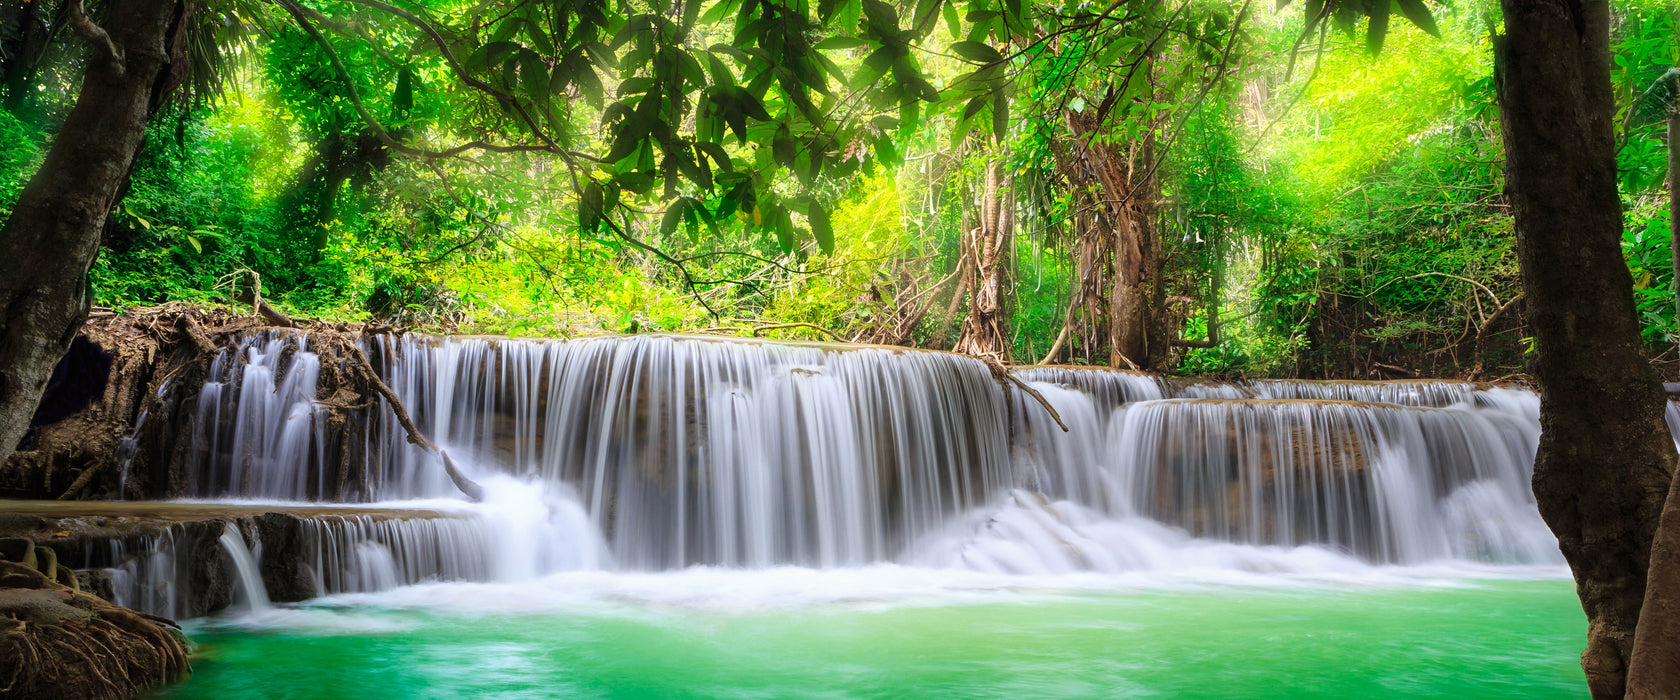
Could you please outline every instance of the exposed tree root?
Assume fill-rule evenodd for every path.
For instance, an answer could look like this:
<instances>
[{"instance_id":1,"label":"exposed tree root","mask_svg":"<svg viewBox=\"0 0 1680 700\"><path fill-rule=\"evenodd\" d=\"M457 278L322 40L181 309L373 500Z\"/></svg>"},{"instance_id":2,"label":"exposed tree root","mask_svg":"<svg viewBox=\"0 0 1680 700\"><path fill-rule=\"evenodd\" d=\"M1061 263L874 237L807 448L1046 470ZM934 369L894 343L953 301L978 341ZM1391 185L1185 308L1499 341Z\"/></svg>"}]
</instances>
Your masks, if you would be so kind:
<instances>
[{"instance_id":1,"label":"exposed tree root","mask_svg":"<svg viewBox=\"0 0 1680 700\"><path fill-rule=\"evenodd\" d=\"M7 539L0 543L0 615L0 700L16 698L111 699L129 697L182 677L190 671L186 646L174 622L118 607L58 582L69 572L46 547L36 548L26 539Z\"/></svg>"}]
</instances>

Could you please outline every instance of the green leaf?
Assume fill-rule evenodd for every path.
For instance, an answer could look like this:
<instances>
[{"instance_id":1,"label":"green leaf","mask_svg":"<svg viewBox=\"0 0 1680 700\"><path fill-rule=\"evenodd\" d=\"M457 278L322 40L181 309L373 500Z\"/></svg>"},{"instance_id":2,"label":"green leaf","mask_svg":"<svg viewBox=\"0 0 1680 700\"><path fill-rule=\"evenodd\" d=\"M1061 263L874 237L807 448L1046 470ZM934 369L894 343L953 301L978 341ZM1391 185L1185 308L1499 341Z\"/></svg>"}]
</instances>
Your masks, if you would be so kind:
<instances>
[{"instance_id":1,"label":"green leaf","mask_svg":"<svg viewBox=\"0 0 1680 700\"><path fill-rule=\"evenodd\" d=\"M550 72L540 56L530 51L523 51L518 58L520 82L527 96L532 102L545 108L552 103L549 99Z\"/></svg>"},{"instance_id":2,"label":"green leaf","mask_svg":"<svg viewBox=\"0 0 1680 700\"><path fill-rule=\"evenodd\" d=\"M1388 29L1390 12L1390 0L1370 0L1370 17L1367 34L1367 48L1370 54L1374 56L1380 53Z\"/></svg>"},{"instance_id":3,"label":"green leaf","mask_svg":"<svg viewBox=\"0 0 1680 700\"><path fill-rule=\"evenodd\" d=\"M1422 0L1395 0L1403 14L1415 25L1432 36L1439 37L1440 33L1430 11Z\"/></svg>"},{"instance_id":4,"label":"green leaf","mask_svg":"<svg viewBox=\"0 0 1680 700\"><path fill-rule=\"evenodd\" d=\"M814 48L821 51L842 51L870 45L869 41L855 37L845 36L835 36L823 40L817 43Z\"/></svg>"},{"instance_id":5,"label":"green leaf","mask_svg":"<svg viewBox=\"0 0 1680 700\"><path fill-rule=\"evenodd\" d=\"M662 218L661 225L661 234L665 236L669 236L681 222L683 217L683 212L687 205L686 199L677 199L668 206Z\"/></svg>"},{"instance_id":6,"label":"green leaf","mask_svg":"<svg viewBox=\"0 0 1680 700\"><path fill-rule=\"evenodd\" d=\"M865 16L879 32L897 34L897 17L895 9L890 5L879 0L863 0L862 4Z\"/></svg>"},{"instance_id":7,"label":"green leaf","mask_svg":"<svg viewBox=\"0 0 1680 700\"><path fill-rule=\"evenodd\" d=\"M198 238L190 235L189 234L186 238L196 252L202 255L203 251L203 248Z\"/></svg>"},{"instance_id":8,"label":"green leaf","mask_svg":"<svg viewBox=\"0 0 1680 700\"><path fill-rule=\"evenodd\" d=\"M403 115L412 110L414 94L413 89L413 70L407 66L403 66L399 71L392 103L393 109L398 115Z\"/></svg>"},{"instance_id":9,"label":"green leaf","mask_svg":"<svg viewBox=\"0 0 1680 700\"><path fill-rule=\"evenodd\" d=\"M918 30L928 24L937 14L943 0L919 0L912 15L911 30Z\"/></svg>"},{"instance_id":10,"label":"green leaf","mask_svg":"<svg viewBox=\"0 0 1680 700\"><path fill-rule=\"evenodd\" d=\"M1002 143L1006 139L1009 128L1009 102L1006 93L1000 90L993 93L992 107L993 111L993 132L997 142Z\"/></svg>"},{"instance_id":11,"label":"green leaf","mask_svg":"<svg viewBox=\"0 0 1680 700\"><path fill-rule=\"evenodd\" d=\"M785 125L777 129L772 139L772 151L777 162L786 167L792 168L798 148L797 143Z\"/></svg>"},{"instance_id":12,"label":"green leaf","mask_svg":"<svg viewBox=\"0 0 1680 700\"><path fill-rule=\"evenodd\" d=\"M834 252L834 236L830 219L829 212L819 204L813 202L808 206L807 216L814 238L823 252L830 255Z\"/></svg>"},{"instance_id":13,"label":"green leaf","mask_svg":"<svg viewBox=\"0 0 1680 700\"><path fill-rule=\"evenodd\" d=\"M736 85L733 73L727 65L714 53L708 52L706 65L713 85L732 87Z\"/></svg>"},{"instance_id":14,"label":"green leaf","mask_svg":"<svg viewBox=\"0 0 1680 700\"><path fill-rule=\"evenodd\" d=\"M579 201L578 223L580 228L588 232L593 232L598 228L603 214L603 193L601 185L597 182L591 181L585 185Z\"/></svg>"},{"instance_id":15,"label":"green leaf","mask_svg":"<svg viewBox=\"0 0 1680 700\"><path fill-rule=\"evenodd\" d=\"M573 80L590 104L598 109L603 105L603 98L604 88L594 69L584 64L572 78Z\"/></svg>"},{"instance_id":16,"label":"green leaf","mask_svg":"<svg viewBox=\"0 0 1680 700\"><path fill-rule=\"evenodd\" d=\"M791 219L787 210L781 207L772 207L768 215L772 223L783 253L789 253L793 252L795 244Z\"/></svg>"},{"instance_id":17,"label":"green leaf","mask_svg":"<svg viewBox=\"0 0 1680 700\"><path fill-rule=\"evenodd\" d=\"M496 41L486 44L482 49L484 57L484 66L488 68L500 65L516 50L521 47L512 41Z\"/></svg>"},{"instance_id":18,"label":"green leaf","mask_svg":"<svg viewBox=\"0 0 1680 700\"><path fill-rule=\"evenodd\" d=\"M970 41L959 41L951 45L951 49L960 56L969 60L982 63L993 63L1001 61L1002 57L996 49L982 42Z\"/></svg>"}]
</instances>

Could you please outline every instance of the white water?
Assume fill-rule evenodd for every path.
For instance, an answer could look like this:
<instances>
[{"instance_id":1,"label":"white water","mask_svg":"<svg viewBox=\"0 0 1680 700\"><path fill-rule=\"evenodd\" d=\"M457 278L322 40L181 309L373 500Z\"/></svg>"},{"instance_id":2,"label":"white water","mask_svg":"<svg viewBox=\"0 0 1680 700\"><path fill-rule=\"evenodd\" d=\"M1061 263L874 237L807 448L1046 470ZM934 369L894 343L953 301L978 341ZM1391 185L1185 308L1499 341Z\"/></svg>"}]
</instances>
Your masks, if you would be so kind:
<instances>
[{"instance_id":1,"label":"white water","mask_svg":"<svg viewBox=\"0 0 1680 700\"><path fill-rule=\"evenodd\" d=\"M232 524L227 524L219 539L222 549L230 558L234 566L236 589L241 595L236 597L235 605L243 606L245 610L253 612L263 610L271 607L265 588L254 557L246 545L242 535Z\"/></svg>"},{"instance_id":2,"label":"white water","mask_svg":"<svg viewBox=\"0 0 1680 700\"><path fill-rule=\"evenodd\" d=\"M1380 577L1392 571L1562 571L1556 544L1536 512L1527 483L1538 433L1538 399L1530 392L1447 382L1257 382L1186 385L1133 372L1033 367L1018 372L1050 401L1070 430L1064 434L1036 402L996 383L976 360L942 353L644 336L559 342L415 338L375 342L367 352L420 424L488 491L485 504L464 504L433 457L410 445L381 401L352 432L334 432L315 396L320 359L286 335L260 335L216 360L198 406L196 478L203 496L288 501L337 500L456 511L460 519L314 518L312 566L321 593L380 591L427 581L593 580L599 570L629 582L642 572L677 571L684 580L737 569L809 567L933 581L1093 577L1109 584L1134 576L1170 579Z\"/></svg>"}]
</instances>

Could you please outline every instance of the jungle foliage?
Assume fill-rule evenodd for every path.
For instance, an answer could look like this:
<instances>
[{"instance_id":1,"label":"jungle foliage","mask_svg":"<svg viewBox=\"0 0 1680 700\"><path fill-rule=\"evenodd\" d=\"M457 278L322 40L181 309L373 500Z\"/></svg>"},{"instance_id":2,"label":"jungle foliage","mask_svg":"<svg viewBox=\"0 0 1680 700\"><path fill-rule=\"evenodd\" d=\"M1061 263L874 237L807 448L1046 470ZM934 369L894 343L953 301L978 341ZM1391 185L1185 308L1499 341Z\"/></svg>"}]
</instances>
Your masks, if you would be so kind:
<instances>
[{"instance_id":1,"label":"jungle foliage","mask_svg":"<svg viewBox=\"0 0 1680 700\"><path fill-rule=\"evenodd\" d=\"M107 226L92 277L100 303L121 308L173 300L225 303L239 270L257 271L271 300L298 316L376 320L450 332L564 336L600 332L707 332L952 347L976 297L966 257L988 166L1002 169L1013 227L1003 266L1009 356L1019 362L1110 363L1104 324L1106 237L1119 216L1145 223L1154 243L1151 303L1172 347L1166 368L1186 373L1339 376L1455 375L1494 379L1521 371L1525 341L1490 55L1497 10L1480 4L1336 3L1284 9L1229 0L1162 0L1109 4L931 0L896 5L876 0L733 0L502 2L285 0L218 8L213 66L221 88L198 90L154 119L128 189ZM1616 5L1614 81L1625 112L1620 162L1628 226L1623 242L1650 345L1676 344L1664 127L1632 113L1640 96L1679 60L1672 7L1633 0ZM63 3L39 0L37 12L0 15L6 79L0 121L0 216L9 211L75 97L82 51L52 29ZM1124 198L1148 205L1121 213L1090 163L1100 157L1125 172Z\"/></svg>"}]
</instances>

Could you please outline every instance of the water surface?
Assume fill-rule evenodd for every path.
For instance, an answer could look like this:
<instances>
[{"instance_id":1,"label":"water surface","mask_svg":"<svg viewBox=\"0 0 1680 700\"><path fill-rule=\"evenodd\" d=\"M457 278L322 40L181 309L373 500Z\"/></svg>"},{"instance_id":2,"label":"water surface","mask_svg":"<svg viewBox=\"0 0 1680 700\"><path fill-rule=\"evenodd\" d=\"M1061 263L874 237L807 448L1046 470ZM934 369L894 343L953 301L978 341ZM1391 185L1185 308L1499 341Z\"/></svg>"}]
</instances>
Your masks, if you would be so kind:
<instances>
[{"instance_id":1,"label":"water surface","mask_svg":"<svg viewBox=\"0 0 1680 700\"><path fill-rule=\"evenodd\" d=\"M1011 580L893 567L846 571L694 569L666 574L568 574L522 584L436 584L318 600L304 605L205 621L188 627L197 646L192 679L160 695L169 698L1109 698L1586 697L1578 659L1586 624L1568 580L1508 578L1149 583L1093 578Z\"/></svg>"}]
</instances>

